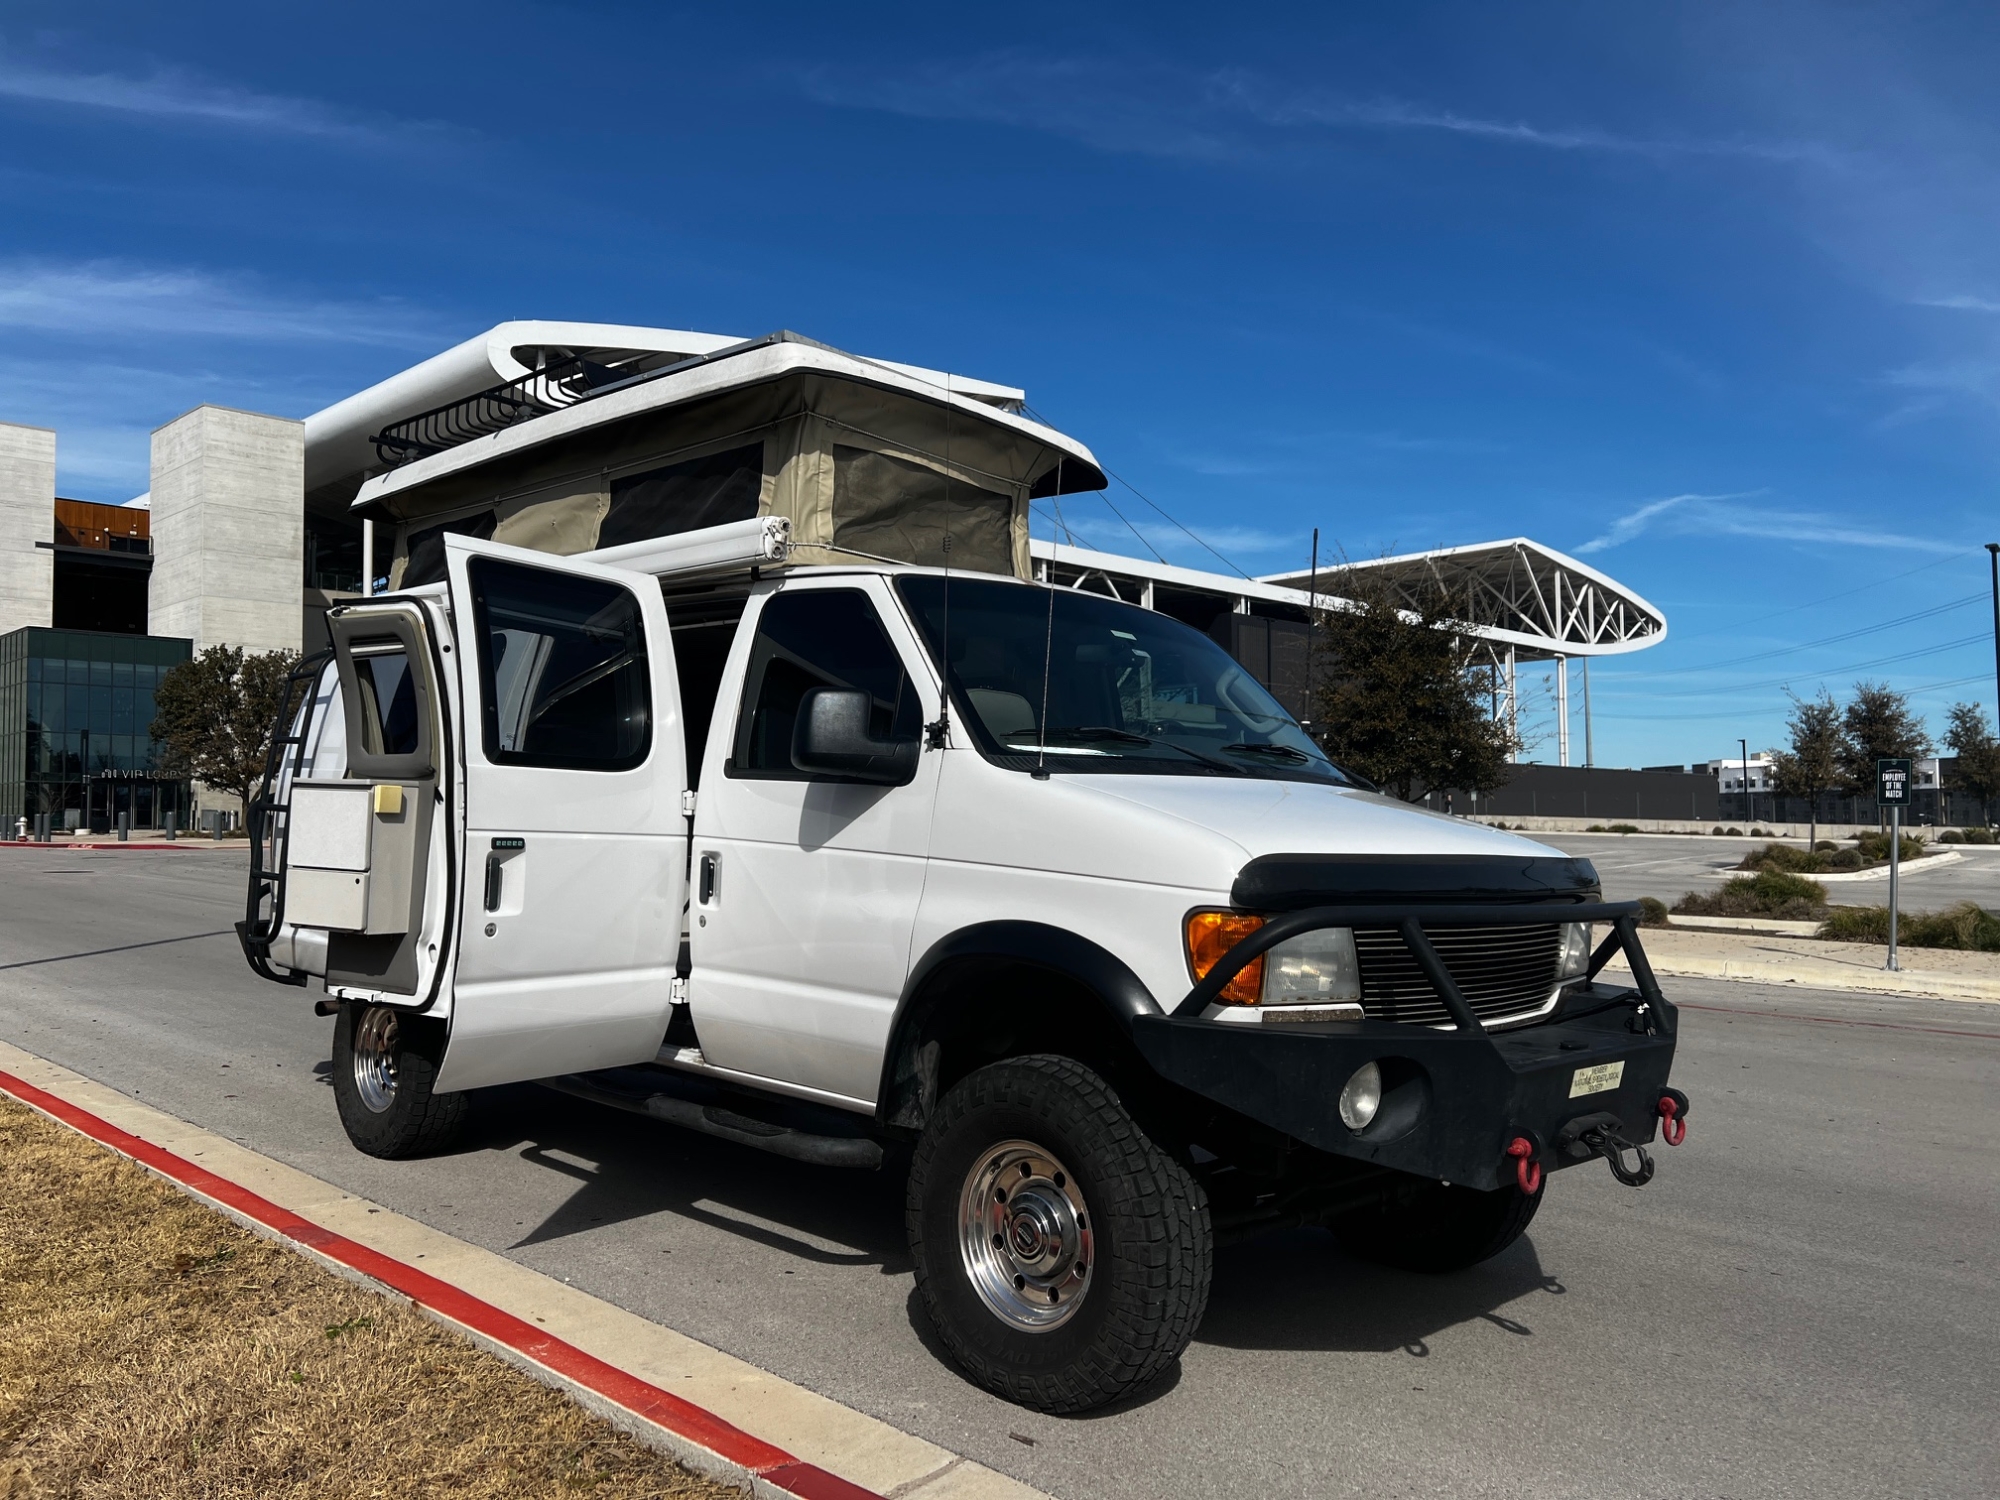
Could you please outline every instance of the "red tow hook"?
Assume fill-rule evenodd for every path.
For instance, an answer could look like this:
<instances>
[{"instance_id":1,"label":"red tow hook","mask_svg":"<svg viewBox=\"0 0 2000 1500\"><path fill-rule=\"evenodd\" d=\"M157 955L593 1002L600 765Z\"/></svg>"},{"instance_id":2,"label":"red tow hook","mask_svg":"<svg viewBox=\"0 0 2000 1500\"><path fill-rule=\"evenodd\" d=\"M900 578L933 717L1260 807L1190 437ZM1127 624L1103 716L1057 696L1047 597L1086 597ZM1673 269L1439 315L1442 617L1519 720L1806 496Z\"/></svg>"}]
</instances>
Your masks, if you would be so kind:
<instances>
[{"instance_id":1,"label":"red tow hook","mask_svg":"<svg viewBox=\"0 0 2000 1500\"><path fill-rule=\"evenodd\" d=\"M1541 1165L1533 1160L1536 1148L1532 1142L1524 1137L1516 1137L1505 1149L1505 1155L1516 1160L1517 1185L1523 1193L1532 1196L1541 1187L1543 1172Z\"/></svg>"},{"instance_id":2,"label":"red tow hook","mask_svg":"<svg viewBox=\"0 0 2000 1500\"><path fill-rule=\"evenodd\" d=\"M1686 1138L1689 1106L1686 1096L1678 1090L1668 1088L1660 1097L1657 1108L1661 1121L1661 1136L1669 1146L1679 1146Z\"/></svg>"}]
</instances>

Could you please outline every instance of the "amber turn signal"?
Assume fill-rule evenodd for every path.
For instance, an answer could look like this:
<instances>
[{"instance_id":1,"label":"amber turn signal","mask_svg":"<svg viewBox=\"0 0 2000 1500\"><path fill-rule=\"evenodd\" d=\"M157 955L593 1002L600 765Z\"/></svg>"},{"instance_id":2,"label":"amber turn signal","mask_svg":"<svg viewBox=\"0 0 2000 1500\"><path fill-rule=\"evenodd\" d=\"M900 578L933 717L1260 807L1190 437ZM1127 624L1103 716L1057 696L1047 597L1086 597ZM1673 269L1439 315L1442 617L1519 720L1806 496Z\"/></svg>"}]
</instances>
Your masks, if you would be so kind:
<instances>
[{"instance_id":1,"label":"amber turn signal","mask_svg":"<svg viewBox=\"0 0 2000 1500\"><path fill-rule=\"evenodd\" d=\"M1261 916L1221 910L1199 910L1188 914L1185 925L1185 937L1190 968L1197 982L1201 981L1235 945L1261 928L1266 920ZM1224 987L1217 997L1219 1003L1253 1005L1260 1001L1263 981L1264 958L1260 956L1242 968Z\"/></svg>"}]
</instances>

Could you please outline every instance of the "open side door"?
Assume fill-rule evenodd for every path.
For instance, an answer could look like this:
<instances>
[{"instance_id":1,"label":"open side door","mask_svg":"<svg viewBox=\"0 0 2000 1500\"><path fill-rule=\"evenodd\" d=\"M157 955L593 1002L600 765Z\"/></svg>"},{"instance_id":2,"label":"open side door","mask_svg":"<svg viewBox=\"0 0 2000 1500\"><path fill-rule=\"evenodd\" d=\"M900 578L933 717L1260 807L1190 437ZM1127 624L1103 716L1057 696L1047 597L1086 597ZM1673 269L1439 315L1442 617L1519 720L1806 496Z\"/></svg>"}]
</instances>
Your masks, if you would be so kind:
<instances>
[{"instance_id":1,"label":"open side door","mask_svg":"<svg viewBox=\"0 0 2000 1500\"><path fill-rule=\"evenodd\" d=\"M444 666L451 648L449 624L433 600L400 596L341 607L328 615L333 657L331 680L317 684L298 733L302 738L294 772L284 781L283 904L281 935L295 969L325 974L328 994L429 1009L440 999L440 978L448 967L454 845L450 804L450 711Z\"/></svg>"},{"instance_id":2,"label":"open side door","mask_svg":"<svg viewBox=\"0 0 2000 1500\"><path fill-rule=\"evenodd\" d=\"M653 1060L666 1032L685 909L687 875L686 756L669 622L657 580L645 575L448 534L444 539L450 596L462 646L454 662L463 714L464 870L450 1038L436 1087L458 1090Z\"/></svg>"}]
</instances>

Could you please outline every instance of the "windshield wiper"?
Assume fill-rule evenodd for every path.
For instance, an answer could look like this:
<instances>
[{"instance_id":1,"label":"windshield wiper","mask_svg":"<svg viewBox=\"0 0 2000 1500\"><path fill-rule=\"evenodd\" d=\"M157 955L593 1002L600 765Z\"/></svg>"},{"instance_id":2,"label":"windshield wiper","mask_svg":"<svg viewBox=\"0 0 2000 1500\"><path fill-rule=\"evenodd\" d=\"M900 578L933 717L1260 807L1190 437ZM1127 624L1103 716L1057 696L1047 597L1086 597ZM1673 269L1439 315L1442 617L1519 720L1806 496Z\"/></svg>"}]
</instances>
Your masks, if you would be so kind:
<instances>
[{"instance_id":1,"label":"windshield wiper","mask_svg":"<svg viewBox=\"0 0 2000 1500\"><path fill-rule=\"evenodd\" d=\"M1105 742L1150 747L1158 746L1173 750L1201 763L1230 774L1239 776L1249 774L1244 768L1214 757L1172 740L1156 739L1108 726L1073 726L1048 729L1044 734L1047 741Z\"/></svg>"},{"instance_id":2,"label":"windshield wiper","mask_svg":"<svg viewBox=\"0 0 2000 1500\"><path fill-rule=\"evenodd\" d=\"M1296 748L1268 742L1237 742L1220 747L1224 752L1263 755L1295 764L1308 764L1313 758Z\"/></svg>"}]
</instances>

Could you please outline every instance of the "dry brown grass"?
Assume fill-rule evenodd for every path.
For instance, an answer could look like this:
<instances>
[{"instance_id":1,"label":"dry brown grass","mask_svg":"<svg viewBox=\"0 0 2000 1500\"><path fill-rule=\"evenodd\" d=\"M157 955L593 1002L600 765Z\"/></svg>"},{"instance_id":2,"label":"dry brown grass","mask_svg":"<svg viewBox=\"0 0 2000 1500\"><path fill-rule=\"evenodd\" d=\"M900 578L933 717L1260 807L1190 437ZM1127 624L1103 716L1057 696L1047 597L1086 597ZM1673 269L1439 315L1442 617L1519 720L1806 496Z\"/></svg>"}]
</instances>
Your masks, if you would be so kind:
<instances>
[{"instance_id":1,"label":"dry brown grass","mask_svg":"<svg viewBox=\"0 0 2000 1500\"><path fill-rule=\"evenodd\" d=\"M686 1472L540 1384L422 1317L404 1302L357 1287L197 1203L120 1157L9 1100L0 1100L0 1497L175 1500L450 1496L454 1500L548 1496L729 1500L742 1492Z\"/></svg>"}]
</instances>

